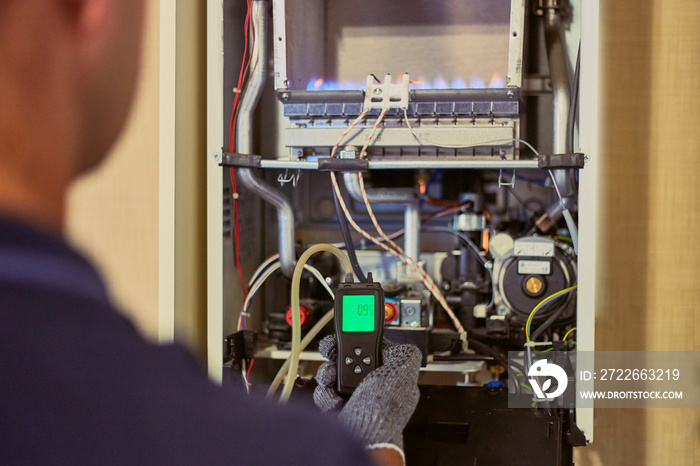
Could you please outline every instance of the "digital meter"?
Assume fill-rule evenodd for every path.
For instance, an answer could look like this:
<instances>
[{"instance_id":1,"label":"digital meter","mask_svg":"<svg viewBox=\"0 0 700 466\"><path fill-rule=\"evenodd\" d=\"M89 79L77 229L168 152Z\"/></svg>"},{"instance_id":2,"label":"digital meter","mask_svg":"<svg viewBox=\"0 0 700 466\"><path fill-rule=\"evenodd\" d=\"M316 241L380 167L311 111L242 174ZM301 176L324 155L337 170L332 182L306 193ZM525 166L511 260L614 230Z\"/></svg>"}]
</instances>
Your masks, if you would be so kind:
<instances>
[{"instance_id":1,"label":"digital meter","mask_svg":"<svg viewBox=\"0 0 700 466\"><path fill-rule=\"evenodd\" d=\"M350 395L366 375L381 364L381 345L385 320L384 301L384 294L380 284L372 281L365 283L344 282L340 284L335 299L335 324L338 343L337 380L338 392L342 395ZM367 278L371 280L371 273Z\"/></svg>"}]
</instances>

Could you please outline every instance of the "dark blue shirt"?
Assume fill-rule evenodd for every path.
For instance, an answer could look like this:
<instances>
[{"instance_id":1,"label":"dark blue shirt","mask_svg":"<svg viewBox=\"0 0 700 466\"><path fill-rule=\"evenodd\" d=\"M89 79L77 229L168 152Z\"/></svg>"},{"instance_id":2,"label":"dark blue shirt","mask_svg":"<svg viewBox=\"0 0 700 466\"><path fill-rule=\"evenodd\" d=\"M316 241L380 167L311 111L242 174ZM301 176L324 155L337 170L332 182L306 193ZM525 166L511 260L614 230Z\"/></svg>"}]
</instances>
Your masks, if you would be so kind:
<instances>
[{"instance_id":1,"label":"dark blue shirt","mask_svg":"<svg viewBox=\"0 0 700 466\"><path fill-rule=\"evenodd\" d=\"M369 464L361 446L327 418L293 407L283 408L269 401L216 387L188 352L176 345L156 346L145 342L130 323L113 309L97 271L59 237L13 220L0 218L0 464L142 465L146 464L181 465L239 464L244 465L358 465Z\"/></svg>"}]
</instances>

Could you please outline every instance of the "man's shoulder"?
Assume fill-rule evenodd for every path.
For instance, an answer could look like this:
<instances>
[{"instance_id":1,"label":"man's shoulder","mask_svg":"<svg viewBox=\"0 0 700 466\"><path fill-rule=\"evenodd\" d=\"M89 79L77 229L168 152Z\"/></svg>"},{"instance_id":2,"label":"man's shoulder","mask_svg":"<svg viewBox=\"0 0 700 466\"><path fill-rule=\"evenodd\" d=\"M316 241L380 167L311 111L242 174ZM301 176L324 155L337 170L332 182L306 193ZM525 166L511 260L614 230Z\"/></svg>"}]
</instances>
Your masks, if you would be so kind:
<instances>
[{"instance_id":1,"label":"man's shoulder","mask_svg":"<svg viewBox=\"0 0 700 466\"><path fill-rule=\"evenodd\" d=\"M271 464L277 462L304 464L363 464L364 458L360 447L334 423L315 413L295 407L283 408L270 401L219 387L209 381L204 370L185 348L175 345L158 346L144 341L129 322L105 304L79 296L28 286L0 284L0 300L4 302L0 310L0 371L5 375L0 385L0 411L6 421L0 429L7 451L0 447L0 457L16 458L18 463L43 462L40 451L51 452L52 458L61 457L80 463L91 462L105 454L102 463L153 462L176 464ZM24 457L29 451L36 460Z\"/></svg>"}]
</instances>

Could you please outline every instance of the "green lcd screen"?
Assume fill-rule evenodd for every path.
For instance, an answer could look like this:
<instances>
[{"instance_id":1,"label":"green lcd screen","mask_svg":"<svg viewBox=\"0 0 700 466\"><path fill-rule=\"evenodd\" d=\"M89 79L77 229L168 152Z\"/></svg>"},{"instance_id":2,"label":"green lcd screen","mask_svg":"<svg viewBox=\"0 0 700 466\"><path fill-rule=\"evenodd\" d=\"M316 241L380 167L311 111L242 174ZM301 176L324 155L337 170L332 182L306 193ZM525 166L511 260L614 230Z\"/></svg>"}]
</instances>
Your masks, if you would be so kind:
<instances>
[{"instance_id":1,"label":"green lcd screen","mask_svg":"<svg viewBox=\"0 0 700 466\"><path fill-rule=\"evenodd\" d=\"M375 330L375 295L344 295L342 299L342 304L343 308L342 315L342 332L369 332Z\"/></svg>"}]
</instances>

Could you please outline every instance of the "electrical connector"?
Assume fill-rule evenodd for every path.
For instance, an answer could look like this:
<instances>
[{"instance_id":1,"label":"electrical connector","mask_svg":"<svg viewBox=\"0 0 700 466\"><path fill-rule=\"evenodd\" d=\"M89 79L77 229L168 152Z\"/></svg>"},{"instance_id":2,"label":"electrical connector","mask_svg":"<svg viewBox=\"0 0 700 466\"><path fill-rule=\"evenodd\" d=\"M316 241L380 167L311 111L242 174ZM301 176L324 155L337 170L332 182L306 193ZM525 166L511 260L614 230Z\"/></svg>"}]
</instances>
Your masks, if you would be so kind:
<instances>
[{"instance_id":1,"label":"electrical connector","mask_svg":"<svg viewBox=\"0 0 700 466\"><path fill-rule=\"evenodd\" d=\"M402 77L402 82L393 84L390 74L385 75L383 82L378 83L372 75L367 76L367 82L364 105L364 112L376 108L382 110L387 110L393 108L407 108L409 100L409 77L406 72Z\"/></svg>"},{"instance_id":2,"label":"electrical connector","mask_svg":"<svg viewBox=\"0 0 700 466\"><path fill-rule=\"evenodd\" d=\"M229 335L225 339L226 353L230 361L231 360L234 367L240 366L242 360L254 358L257 346L257 332L250 330L241 330Z\"/></svg>"}]
</instances>

